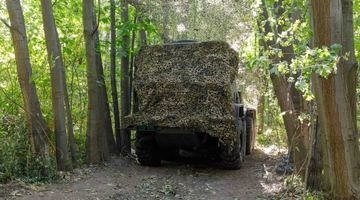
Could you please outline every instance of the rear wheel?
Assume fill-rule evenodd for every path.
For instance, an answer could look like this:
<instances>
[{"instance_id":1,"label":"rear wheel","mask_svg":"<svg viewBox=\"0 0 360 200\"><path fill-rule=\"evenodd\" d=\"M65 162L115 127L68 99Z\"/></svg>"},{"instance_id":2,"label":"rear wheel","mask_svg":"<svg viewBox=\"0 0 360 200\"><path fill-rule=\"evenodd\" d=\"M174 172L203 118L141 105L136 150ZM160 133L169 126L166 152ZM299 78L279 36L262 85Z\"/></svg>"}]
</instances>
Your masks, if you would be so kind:
<instances>
[{"instance_id":1,"label":"rear wheel","mask_svg":"<svg viewBox=\"0 0 360 200\"><path fill-rule=\"evenodd\" d=\"M242 165L243 159L243 155L241 151L240 143L236 141L237 142L220 142L220 151L219 155L221 162L221 166L225 169L232 169L230 170L240 169Z\"/></svg>"},{"instance_id":2,"label":"rear wheel","mask_svg":"<svg viewBox=\"0 0 360 200\"><path fill-rule=\"evenodd\" d=\"M158 166L161 164L161 160L157 146L155 139L152 133L138 131L136 134L136 153L138 161L141 165L148 166Z\"/></svg>"}]
</instances>

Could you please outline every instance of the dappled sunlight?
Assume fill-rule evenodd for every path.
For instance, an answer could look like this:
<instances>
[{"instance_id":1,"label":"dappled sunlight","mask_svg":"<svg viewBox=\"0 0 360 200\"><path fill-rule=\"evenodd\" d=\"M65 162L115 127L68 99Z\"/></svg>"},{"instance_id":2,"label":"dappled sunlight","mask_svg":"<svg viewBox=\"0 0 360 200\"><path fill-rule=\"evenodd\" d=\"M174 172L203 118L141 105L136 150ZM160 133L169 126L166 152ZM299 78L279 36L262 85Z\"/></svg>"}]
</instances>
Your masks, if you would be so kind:
<instances>
[{"instance_id":1,"label":"dappled sunlight","mask_svg":"<svg viewBox=\"0 0 360 200\"><path fill-rule=\"evenodd\" d=\"M278 156L283 155L287 153L287 149L283 147L279 147L278 145L272 145L268 146L260 146L256 147L263 151L266 155L273 156Z\"/></svg>"}]
</instances>

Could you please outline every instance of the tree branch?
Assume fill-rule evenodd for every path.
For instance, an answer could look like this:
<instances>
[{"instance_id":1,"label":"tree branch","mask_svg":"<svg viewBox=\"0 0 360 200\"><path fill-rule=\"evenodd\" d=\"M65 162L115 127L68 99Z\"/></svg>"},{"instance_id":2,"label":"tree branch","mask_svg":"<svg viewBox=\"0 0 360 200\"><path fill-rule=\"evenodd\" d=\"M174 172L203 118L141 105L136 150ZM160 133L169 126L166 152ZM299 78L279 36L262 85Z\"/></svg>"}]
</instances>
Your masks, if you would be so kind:
<instances>
[{"instance_id":1,"label":"tree branch","mask_svg":"<svg viewBox=\"0 0 360 200\"><path fill-rule=\"evenodd\" d=\"M95 28L94 29L91 34L92 37L98 30L98 29L100 22L100 17L101 9L100 0L98 0L98 16Z\"/></svg>"},{"instance_id":2,"label":"tree branch","mask_svg":"<svg viewBox=\"0 0 360 200\"><path fill-rule=\"evenodd\" d=\"M0 21L7 27L11 30L13 30L20 34L22 37L25 37L23 33L22 33L18 30L14 28L9 24L8 24L6 20L2 18L0 18Z\"/></svg>"}]
</instances>

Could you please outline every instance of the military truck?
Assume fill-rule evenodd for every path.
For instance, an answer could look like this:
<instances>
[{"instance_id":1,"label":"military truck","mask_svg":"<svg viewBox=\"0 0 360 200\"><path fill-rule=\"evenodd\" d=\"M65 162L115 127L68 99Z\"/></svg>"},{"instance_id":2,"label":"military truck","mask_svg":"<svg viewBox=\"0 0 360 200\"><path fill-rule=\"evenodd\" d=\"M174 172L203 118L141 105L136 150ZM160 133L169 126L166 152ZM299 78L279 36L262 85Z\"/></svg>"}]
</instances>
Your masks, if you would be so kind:
<instances>
[{"instance_id":1,"label":"military truck","mask_svg":"<svg viewBox=\"0 0 360 200\"><path fill-rule=\"evenodd\" d=\"M253 148L255 139L254 122L254 111L245 109L241 99L241 95L236 86L236 78L239 66L238 55L226 42L216 41L206 42L182 41L163 45L147 46L141 49L135 61L134 94L136 107L135 112L125 118L126 125L131 129L136 130L136 153L139 164L147 166L159 166L163 159L178 155L179 150L183 150L199 152L209 152L214 155L224 169L239 169L244 161L245 154L250 154Z\"/></svg>"}]
</instances>

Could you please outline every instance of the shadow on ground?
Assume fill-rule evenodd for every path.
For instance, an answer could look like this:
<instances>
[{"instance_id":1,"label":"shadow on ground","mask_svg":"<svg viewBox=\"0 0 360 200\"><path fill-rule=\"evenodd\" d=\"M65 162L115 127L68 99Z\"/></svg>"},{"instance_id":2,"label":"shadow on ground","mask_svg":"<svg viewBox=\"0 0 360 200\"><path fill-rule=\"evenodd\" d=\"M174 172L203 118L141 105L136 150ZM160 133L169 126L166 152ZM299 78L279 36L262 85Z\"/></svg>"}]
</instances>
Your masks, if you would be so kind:
<instances>
[{"instance_id":1,"label":"shadow on ground","mask_svg":"<svg viewBox=\"0 0 360 200\"><path fill-rule=\"evenodd\" d=\"M247 156L243 167L239 170L223 170L217 166L217 164L203 157L191 157L181 158L175 161L169 161L163 162L161 167L145 167L141 166L133 159L114 158L110 164L100 167L93 167L75 170L71 175L64 175L64 179L61 183L39 186L32 186L17 194L10 190L6 198L13 199L27 199L31 200L44 199L58 200L67 199L111 199L128 200L155 199L197 199L216 200L221 199L225 200L244 199L267 199L276 192L281 189L281 181L271 173L278 158L267 155L262 150L256 149L251 156Z\"/></svg>"}]
</instances>

